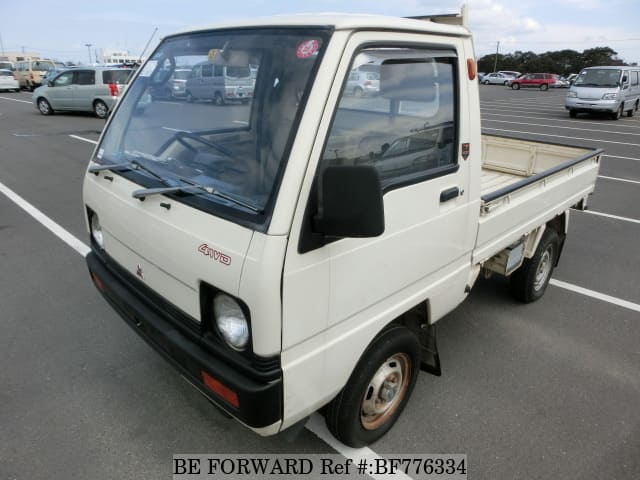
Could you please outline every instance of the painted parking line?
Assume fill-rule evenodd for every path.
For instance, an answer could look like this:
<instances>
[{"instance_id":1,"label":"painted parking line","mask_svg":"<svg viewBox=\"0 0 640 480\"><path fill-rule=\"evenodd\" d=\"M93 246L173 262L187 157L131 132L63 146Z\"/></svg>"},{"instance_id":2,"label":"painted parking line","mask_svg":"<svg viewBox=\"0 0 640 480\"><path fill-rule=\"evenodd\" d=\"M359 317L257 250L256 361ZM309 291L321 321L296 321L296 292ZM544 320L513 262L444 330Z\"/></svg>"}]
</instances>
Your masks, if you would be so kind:
<instances>
[{"instance_id":1,"label":"painted parking line","mask_svg":"<svg viewBox=\"0 0 640 480\"><path fill-rule=\"evenodd\" d=\"M621 156L607 154L603 154L603 157L621 159L635 161L640 161L640 158L635 158L631 157Z\"/></svg>"},{"instance_id":2,"label":"painted parking line","mask_svg":"<svg viewBox=\"0 0 640 480\"><path fill-rule=\"evenodd\" d=\"M8 97L4 97L0 96L0 99L6 100L23 103L33 104L33 102L31 101L16 99Z\"/></svg>"},{"instance_id":3,"label":"painted parking line","mask_svg":"<svg viewBox=\"0 0 640 480\"><path fill-rule=\"evenodd\" d=\"M82 141L96 145L98 142L95 140L90 139L76 135L71 134L69 137Z\"/></svg>"},{"instance_id":4,"label":"painted parking line","mask_svg":"<svg viewBox=\"0 0 640 480\"><path fill-rule=\"evenodd\" d=\"M529 119L539 121L548 120L556 122L560 122L563 124L573 124L597 126L602 126L602 121L591 121L586 119L574 120L563 118L543 116L536 116L529 114ZM514 115L482 112L483 117L491 116L492 117L501 117L522 119L524 115ZM615 129L639 129L640 125L630 125L619 122L615 124ZM498 121L485 118L483 118L483 121ZM615 132L602 132L605 133L625 133L623 132L617 131ZM542 113L537 115L543 115ZM598 130L599 133L602 130Z\"/></svg>"},{"instance_id":5,"label":"painted parking line","mask_svg":"<svg viewBox=\"0 0 640 480\"><path fill-rule=\"evenodd\" d=\"M502 120L484 119L485 122L514 124L517 125L534 126L557 129L562 129L577 130L589 132L595 132L605 134L609 134L621 136L632 135L636 136L640 136L640 132L636 133L628 132L615 132L598 129L590 129L584 128L555 125L542 124L534 123L520 122L508 120Z\"/></svg>"},{"instance_id":6,"label":"painted parking line","mask_svg":"<svg viewBox=\"0 0 640 480\"><path fill-rule=\"evenodd\" d=\"M591 210L583 210L585 211L578 210L578 212L603 217L635 224L640 224L640 220L627 217L624 217L595 211Z\"/></svg>"},{"instance_id":7,"label":"painted parking line","mask_svg":"<svg viewBox=\"0 0 640 480\"><path fill-rule=\"evenodd\" d=\"M614 181L636 184L640 184L640 181L615 177L614 177L599 175L598 178Z\"/></svg>"},{"instance_id":8,"label":"painted parking line","mask_svg":"<svg viewBox=\"0 0 640 480\"><path fill-rule=\"evenodd\" d=\"M541 136L559 138L575 140L588 141L596 141L599 143L609 143L613 144L640 147L640 144L597 139L589 138L574 137L570 137L565 135L560 135L539 133L535 133L528 131L521 131L495 128L483 127L483 130L505 132L522 134L526 135Z\"/></svg>"},{"instance_id":9,"label":"painted parking line","mask_svg":"<svg viewBox=\"0 0 640 480\"><path fill-rule=\"evenodd\" d=\"M638 304L624 300L592 290L581 287L568 283L554 279L550 279L550 284L555 286L561 288L590 297L609 303L628 309L638 312L640 312L640 304Z\"/></svg>"},{"instance_id":10,"label":"painted parking line","mask_svg":"<svg viewBox=\"0 0 640 480\"><path fill-rule=\"evenodd\" d=\"M83 256L85 256L90 252L90 248L83 242L78 239L65 229L52 220L39 210L16 193L0 182L0 192L40 223L46 228L72 248Z\"/></svg>"}]
</instances>

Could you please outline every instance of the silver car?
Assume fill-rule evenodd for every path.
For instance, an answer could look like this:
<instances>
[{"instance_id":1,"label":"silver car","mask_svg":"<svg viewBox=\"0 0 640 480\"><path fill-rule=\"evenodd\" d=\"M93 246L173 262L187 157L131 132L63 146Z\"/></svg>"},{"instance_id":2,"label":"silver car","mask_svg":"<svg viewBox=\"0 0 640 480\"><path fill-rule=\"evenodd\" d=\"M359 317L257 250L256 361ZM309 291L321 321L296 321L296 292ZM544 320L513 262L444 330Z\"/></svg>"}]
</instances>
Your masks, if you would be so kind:
<instances>
[{"instance_id":1,"label":"silver car","mask_svg":"<svg viewBox=\"0 0 640 480\"><path fill-rule=\"evenodd\" d=\"M494 73L490 73L483 76L481 80L481 84L488 85L490 84L495 85L508 85L509 80L513 79L514 77L505 73L495 72Z\"/></svg>"},{"instance_id":2,"label":"silver car","mask_svg":"<svg viewBox=\"0 0 640 480\"><path fill-rule=\"evenodd\" d=\"M132 73L132 69L119 68L89 67L65 71L50 80L44 85L35 90L32 97L34 105L43 115L50 115L57 111L79 111L94 112L97 117L105 118L119 96L124 90Z\"/></svg>"}]
</instances>

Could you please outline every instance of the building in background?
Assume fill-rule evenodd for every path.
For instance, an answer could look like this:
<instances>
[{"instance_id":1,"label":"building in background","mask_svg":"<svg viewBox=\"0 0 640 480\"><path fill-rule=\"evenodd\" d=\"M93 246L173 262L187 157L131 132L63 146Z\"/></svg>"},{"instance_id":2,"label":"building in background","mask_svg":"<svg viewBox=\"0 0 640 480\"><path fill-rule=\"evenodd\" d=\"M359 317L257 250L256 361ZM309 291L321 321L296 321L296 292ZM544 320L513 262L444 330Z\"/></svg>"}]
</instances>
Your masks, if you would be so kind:
<instances>
[{"instance_id":1,"label":"building in background","mask_svg":"<svg viewBox=\"0 0 640 480\"><path fill-rule=\"evenodd\" d=\"M140 61L144 61L144 58L141 59L139 56L133 55L127 50L109 50L105 49L101 51L101 63L106 64L130 64L135 63Z\"/></svg>"}]
</instances>

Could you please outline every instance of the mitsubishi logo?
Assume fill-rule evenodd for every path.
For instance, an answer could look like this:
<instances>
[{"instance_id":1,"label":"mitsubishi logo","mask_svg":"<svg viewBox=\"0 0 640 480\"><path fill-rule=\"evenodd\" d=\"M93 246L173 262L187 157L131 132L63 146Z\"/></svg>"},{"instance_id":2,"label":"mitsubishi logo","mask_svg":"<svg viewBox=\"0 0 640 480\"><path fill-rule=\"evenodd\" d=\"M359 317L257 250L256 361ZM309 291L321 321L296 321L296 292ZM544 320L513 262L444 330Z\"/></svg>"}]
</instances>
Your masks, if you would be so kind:
<instances>
[{"instance_id":1,"label":"mitsubishi logo","mask_svg":"<svg viewBox=\"0 0 640 480\"><path fill-rule=\"evenodd\" d=\"M138 263L136 270L136 275L143 280L144 280L144 273L141 266Z\"/></svg>"}]
</instances>

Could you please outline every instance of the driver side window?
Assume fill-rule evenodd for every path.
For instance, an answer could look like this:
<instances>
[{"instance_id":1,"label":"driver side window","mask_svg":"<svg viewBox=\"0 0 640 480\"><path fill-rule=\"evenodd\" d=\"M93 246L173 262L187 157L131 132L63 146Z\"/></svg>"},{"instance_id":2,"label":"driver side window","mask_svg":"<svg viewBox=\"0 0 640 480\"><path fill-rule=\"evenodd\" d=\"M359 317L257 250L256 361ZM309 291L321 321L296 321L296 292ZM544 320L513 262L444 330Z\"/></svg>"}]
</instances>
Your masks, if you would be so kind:
<instances>
[{"instance_id":1,"label":"driver side window","mask_svg":"<svg viewBox=\"0 0 640 480\"><path fill-rule=\"evenodd\" d=\"M58 76L53 82L55 87L59 87L64 86L71 85L74 73L73 71L69 71L71 72L66 72Z\"/></svg>"},{"instance_id":2,"label":"driver side window","mask_svg":"<svg viewBox=\"0 0 640 480\"><path fill-rule=\"evenodd\" d=\"M354 59L351 72L344 88L322 157L320 168L331 165L373 165L378 172L384 190L389 190L449 173L457 167L456 152L456 138L455 53L451 51L393 48L364 49Z\"/></svg>"}]
</instances>

